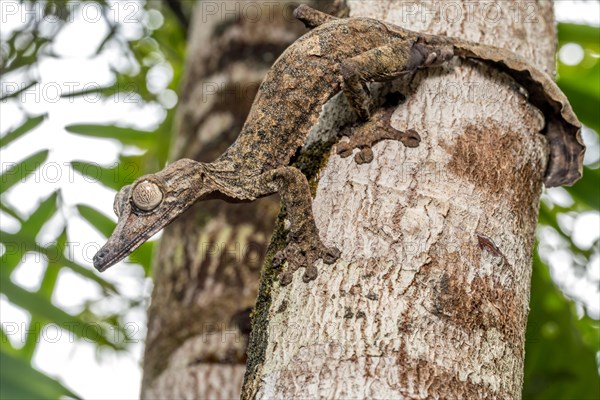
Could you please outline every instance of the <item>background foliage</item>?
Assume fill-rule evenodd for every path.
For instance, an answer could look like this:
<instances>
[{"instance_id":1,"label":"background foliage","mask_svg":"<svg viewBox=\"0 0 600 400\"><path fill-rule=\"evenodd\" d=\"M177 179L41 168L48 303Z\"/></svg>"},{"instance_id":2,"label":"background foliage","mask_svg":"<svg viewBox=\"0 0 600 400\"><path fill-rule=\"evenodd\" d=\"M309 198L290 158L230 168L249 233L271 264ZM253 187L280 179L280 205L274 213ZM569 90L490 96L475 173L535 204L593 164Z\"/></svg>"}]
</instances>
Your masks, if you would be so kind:
<instances>
[{"instance_id":1,"label":"background foliage","mask_svg":"<svg viewBox=\"0 0 600 400\"><path fill-rule=\"evenodd\" d=\"M74 314L53 305L52 297L60 270L66 269L98 284L106 297L117 297L126 303L123 309L140 306L143 299L130 297L64 251L68 238L68 219L63 219L62 228L51 246L40 244L39 231L63 208L60 189L51 194L29 215L22 215L4 195L43 165L48 156L48 150L42 149L35 152L18 163L1 171L0 211L18 221L20 228L16 233L0 232L2 245L0 289L2 297L31 315L28 332L20 346L9 340L3 322L0 352L0 398L38 398L79 397L57 380L34 369L31 360L43 329L50 324L68 328L78 340L92 340L101 351L124 351L127 347L127 340L115 340L115 330L125 339L129 333L124 327L123 312L99 313L92 303L84 304L83 311ZM598 156L590 158L582 180L561 195L572 200L569 206L559 204L550 196L544 196L540 212L539 242L534 261L531 296L531 308L527 331L524 399L600 399L600 383L598 365L600 342L598 323L584 312L584 305L568 287L559 288L552 278L547 265L556 251L567 252L577 275L589 275L598 283L591 270L591 260L598 257L598 241L590 248L581 248L574 242L572 225L563 221L576 219L580 213L600 210ZM124 153L119 156L120 164L111 168L103 168L78 160L71 160L73 170L98 180L98 184L116 190L137 178L128 172L132 168L143 173L159 170L168 159L174 111L164 100L167 90L178 91L183 69L187 22L181 7L190 7L188 3L150 1L144 4L143 35L137 40L127 40L122 33L122 26L108 17L108 4L101 2L110 30L95 53L100 55L109 46L116 46L135 68L115 70L113 85L71 94L75 97L92 94L113 95L123 90L132 91L142 102L162 104L166 115L155 131L147 132L120 125L79 124L65 127L71 134L118 140L124 145L139 148L138 156ZM576 65L558 64L559 84L568 96L578 116L587 127L586 138L591 145L589 151L598 153L600 119L600 28L568 23L560 23L559 28L559 46L575 43L583 50L583 58ZM19 93L38 84L40 62L54 56L53 47L57 33L67 24L74 9L59 2L53 7L43 7L45 15L56 17L50 27L40 18L34 19L0 40L2 82L20 80L22 91L0 94L0 102L19 102ZM19 286L11 277L27 255L39 254L47 265L39 289L32 291ZM0 139L0 150L15 140L27 140L28 133L48 120L48 115L27 115L22 124L3 133ZM113 231L114 221L99 211L86 205L78 205L74 211L106 237ZM152 69L158 65L168 65L173 75L167 87L158 91L151 89ZM149 276L153 242L148 242L131 257L142 266Z\"/></svg>"}]
</instances>

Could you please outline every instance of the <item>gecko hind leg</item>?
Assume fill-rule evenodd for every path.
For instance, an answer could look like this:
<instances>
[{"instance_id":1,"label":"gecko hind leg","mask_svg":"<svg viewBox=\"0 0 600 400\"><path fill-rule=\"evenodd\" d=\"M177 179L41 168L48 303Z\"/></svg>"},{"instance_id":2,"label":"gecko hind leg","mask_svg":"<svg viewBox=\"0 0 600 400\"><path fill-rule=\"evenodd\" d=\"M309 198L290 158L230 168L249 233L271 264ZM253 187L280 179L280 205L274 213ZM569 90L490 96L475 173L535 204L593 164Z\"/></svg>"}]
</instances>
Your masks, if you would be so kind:
<instances>
[{"instance_id":1,"label":"gecko hind leg","mask_svg":"<svg viewBox=\"0 0 600 400\"><path fill-rule=\"evenodd\" d=\"M287 268L280 274L280 283L283 287L291 282L293 273L301 267L306 268L302 279L306 282L316 279L317 274L316 261L321 258L325 264L333 264L340 256L340 251L334 247L327 247L320 240L318 230L315 223L312 210L312 198L310 194L310 188L307 180L300 170L294 167L282 167L262 173L256 182L256 187L261 191L261 195L266 195L278 192L285 206L290 225L286 248L276 254L273 260L274 265L280 265L287 260Z\"/></svg>"},{"instance_id":2,"label":"gecko hind leg","mask_svg":"<svg viewBox=\"0 0 600 400\"><path fill-rule=\"evenodd\" d=\"M393 80L403 75L413 73L421 67L432 67L440 65L449 60L453 55L452 49L447 47L437 48L417 42L413 39L401 39L394 43L372 49L341 62L340 70L343 80L342 88L351 106L362 120L369 119L372 102L367 83L375 81L381 82Z\"/></svg>"},{"instance_id":3,"label":"gecko hind leg","mask_svg":"<svg viewBox=\"0 0 600 400\"><path fill-rule=\"evenodd\" d=\"M336 152L343 158L350 156L355 148L361 150L353 156L357 164L370 163L373 159L372 145L382 140L397 140L403 143L406 147L413 148L418 146L421 140L420 136L415 130L411 129L404 131L397 130L391 126L390 121L391 116L397 106L388 106L388 107L377 110L368 121L346 128L342 134L349 137L350 141L336 143Z\"/></svg>"},{"instance_id":4,"label":"gecko hind leg","mask_svg":"<svg viewBox=\"0 0 600 400\"><path fill-rule=\"evenodd\" d=\"M338 18L312 8L309 5L301 4L295 9L293 13L294 17L304 23L305 27L311 29L330 21L338 19Z\"/></svg>"}]
</instances>

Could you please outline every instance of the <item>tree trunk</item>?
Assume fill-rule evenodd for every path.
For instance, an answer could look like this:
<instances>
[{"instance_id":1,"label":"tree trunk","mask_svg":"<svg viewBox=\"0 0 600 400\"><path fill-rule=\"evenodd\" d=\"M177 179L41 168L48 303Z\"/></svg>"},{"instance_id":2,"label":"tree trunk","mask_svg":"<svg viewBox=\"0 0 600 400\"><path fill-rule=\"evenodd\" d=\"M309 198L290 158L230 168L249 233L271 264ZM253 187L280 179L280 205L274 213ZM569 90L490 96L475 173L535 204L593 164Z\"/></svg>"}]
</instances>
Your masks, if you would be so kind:
<instances>
[{"instance_id":1,"label":"tree trunk","mask_svg":"<svg viewBox=\"0 0 600 400\"><path fill-rule=\"evenodd\" d=\"M149 311L141 398L216 399L239 397L245 368L247 337L250 325L249 312L256 299L260 269L278 210L278 201L273 196L250 204L232 205L218 201L204 202L193 208L165 229L153 267L155 285ZM263 76L280 53L305 31L303 25L292 18L293 5L286 1L211 1L196 4L189 36L187 64L177 113L176 134L172 159L189 158L201 161L212 161L234 141L242 127ZM317 8L332 12L334 0L318 1Z\"/></svg>"},{"instance_id":2,"label":"tree trunk","mask_svg":"<svg viewBox=\"0 0 600 400\"><path fill-rule=\"evenodd\" d=\"M319 263L317 279L305 284L298 270L289 286L281 287L270 258L283 244L282 223L276 232L264 266L250 341L243 398L419 398L462 399L485 398L512 399L521 398L525 331L528 308L532 256L539 201L547 155L546 139L538 133L543 128L542 114L528 103L522 91L508 76L475 62L455 60L446 68L419 72L410 82L398 81L393 86L408 97L392 116L392 125L399 130L416 129L422 139L418 148L407 148L392 140L375 144L373 162L357 166L352 157L342 158L328 151L326 165L321 171L313 208L323 243L336 246L343 252L340 260L330 267ZM351 16L366 16L385 20L409 29L450 35L511 49L551 75L554 71L555 29L551 2L491 2L357 0L349 1ZM312 133L326 132L325 127L338 126L343 104L334 98Z\"/></svg>"}]
</instances>

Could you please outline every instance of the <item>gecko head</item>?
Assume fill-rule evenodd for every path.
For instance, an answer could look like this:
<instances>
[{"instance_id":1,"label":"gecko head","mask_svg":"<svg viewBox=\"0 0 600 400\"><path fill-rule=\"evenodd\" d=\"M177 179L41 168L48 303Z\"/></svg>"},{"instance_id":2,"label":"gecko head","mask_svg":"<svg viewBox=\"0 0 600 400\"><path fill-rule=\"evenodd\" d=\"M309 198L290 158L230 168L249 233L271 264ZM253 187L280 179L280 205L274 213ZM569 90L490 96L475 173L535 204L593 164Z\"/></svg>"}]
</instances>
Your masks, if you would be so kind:
<instances>
[{"instance_id":1,"label":"gecko head","mask_svg":"<svg viewBox=\"0 0 600 400\"><path fill-rule=\"evenodd\" d=\"M108 241L95 255L93 261L94 267L101 272L122 260L160 230L171 222L196 202L204 198L214 190L205 178L205 164L186 159L182 159L170 164L161 171L157 173L140 177L130 185L125 186L116 194L113 207L115 213L118 217L117 225Z\"/></svg>"}]
</instances>

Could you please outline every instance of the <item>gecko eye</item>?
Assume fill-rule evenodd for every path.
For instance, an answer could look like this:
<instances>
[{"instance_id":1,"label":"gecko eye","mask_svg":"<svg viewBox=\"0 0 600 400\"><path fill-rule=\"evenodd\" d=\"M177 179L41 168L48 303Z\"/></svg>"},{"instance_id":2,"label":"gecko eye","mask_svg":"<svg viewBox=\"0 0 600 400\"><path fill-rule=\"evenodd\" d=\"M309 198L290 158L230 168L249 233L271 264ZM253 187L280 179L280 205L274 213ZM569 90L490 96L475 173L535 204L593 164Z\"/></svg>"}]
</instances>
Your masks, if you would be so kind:
<instances>
[{"instance_id":1,"label":"gecko eye","mask_svg":"<svg viewBox=\"0 0 600 400\"><path fill-rule=\"evenodd\" d=\"M158 185L150 181L145 180L136 185L133 189L132 198L134 205L138 208L143 211L150 211L156 208L161 202L163 198L163 194Z\"/></svg>"}]
</instances>

